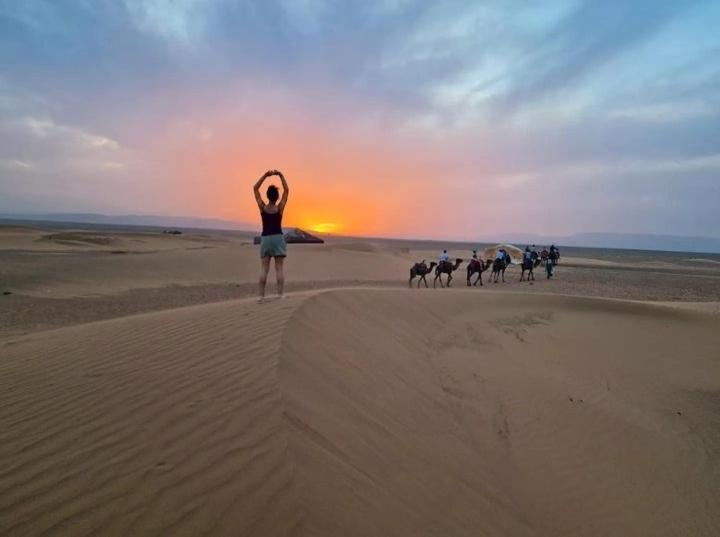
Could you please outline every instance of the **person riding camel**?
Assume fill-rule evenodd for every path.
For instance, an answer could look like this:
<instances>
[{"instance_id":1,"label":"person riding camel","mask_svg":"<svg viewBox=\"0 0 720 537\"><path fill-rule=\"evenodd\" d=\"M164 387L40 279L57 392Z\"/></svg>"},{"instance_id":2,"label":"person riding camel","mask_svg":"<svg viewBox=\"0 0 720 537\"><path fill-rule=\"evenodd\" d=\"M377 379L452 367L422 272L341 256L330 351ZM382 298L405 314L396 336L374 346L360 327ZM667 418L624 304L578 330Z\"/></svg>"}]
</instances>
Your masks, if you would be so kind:
<instances>
[{"instance_id":1,"label":"person riding camel","mask_svg":"<svg viewBox=\"0 0 720 537\"><path fill-rule=\"evenodd\" d=\"M444 262L445 263L450 263L450 259L447 250L443 250L438 259L439 259L439 266L442 266Z\"/></svg>"},{"instance_id":2,"label":"person riding camel","mask_svg":"<svg viewBox=\"0 0 720 537\"><path fill-rule=\"evenodd\" d=\"M560 256L559 249L557 246L553 245L552 244L550 252L550 256L553 257L553 261L556 266L559 262Z\"/></svg>"},{"instance_id":3,"label":"person riding camel","mask_svg":"<svg viewBox=\"0 0 720 537\"><path fill-rule=\"evenodd\" d=\"M477 250L475 249L473 250L472 251L472 256L469 262L468 268L469 267L480 267L481 270L482 268L482 260L478 257Z\"/></svg>"}]
</instances>

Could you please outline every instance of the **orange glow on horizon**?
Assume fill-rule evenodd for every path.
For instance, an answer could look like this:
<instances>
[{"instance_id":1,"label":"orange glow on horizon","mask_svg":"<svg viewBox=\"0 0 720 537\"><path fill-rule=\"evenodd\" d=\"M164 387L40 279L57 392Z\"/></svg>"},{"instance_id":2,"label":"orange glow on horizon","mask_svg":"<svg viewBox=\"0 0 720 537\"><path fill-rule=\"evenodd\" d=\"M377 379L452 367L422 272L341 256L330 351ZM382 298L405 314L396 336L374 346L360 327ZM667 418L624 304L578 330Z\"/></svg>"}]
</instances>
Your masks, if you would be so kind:
<instances>
[{"instance_id":1,"label":"orange glow on horizon","mask_svg":"<svg viewBox=\"0 0 720 537\"><path fill-rule=\"evenodd\" d=\"M336 133L334 124L322 123L309 124L291 115L277 112L259 117L249 112L242 120L226 121L222 115L206 114L203 122L211 136L199 137L194 127L172 130L167 138L158 141L156 152L174 173L171 188L154 194L160 198L172 192L174 211L238 220L260 227L260 217L251 188L266 169L281 169L286 176L290 187L290 196L283 220L284 227L298 227L311 232L358 236L383 236L432 235L434 229L432 213L429 209L437 204L439 194L458 197L466 193L448 188L443 179L448 172L444 160L402 139L396 140L372 132ZM461 227L454 213L449 209L439 221L438 231L448 228L462 232L487 231L482 219L492 220L492 211L483 210L470 224L470 230ZM261 191L263 198L270 183L280 186L276 176L263 183Z\"/></svg>"},{"instance_id":2,"label":"orange glow on horizon","mask_svg":"<svg viewBox=\"0 0 720 537\"><path fill-rule=\"evenodd\" d=\"M327 222L323 223L315 224L308 227L312 231L320 233L332 233L340 231L342 229L338 224Z\"/></svg>"}]
</instances>

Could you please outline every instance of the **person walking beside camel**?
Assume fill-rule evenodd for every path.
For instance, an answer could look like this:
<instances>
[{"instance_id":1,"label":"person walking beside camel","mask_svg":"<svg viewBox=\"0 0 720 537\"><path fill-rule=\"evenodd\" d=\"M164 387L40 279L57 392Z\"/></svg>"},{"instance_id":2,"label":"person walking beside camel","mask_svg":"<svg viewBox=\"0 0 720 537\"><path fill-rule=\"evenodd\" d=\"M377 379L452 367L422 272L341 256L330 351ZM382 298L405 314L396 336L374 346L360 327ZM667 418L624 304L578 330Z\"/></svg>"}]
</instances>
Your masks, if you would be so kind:
<instances>
[{"instance_id":1,"label":"person walking beside camel","mask_svg":"<svg viewBox=\"0 0 720 537\"><path fill-rule=\"evenodd\" d=\"M259 281L259 302L263 302L265 298L265 291L271 258L275 260L275 267L278 297L284 298L284 260L287 255L287 248L282 229L282 217L288 199L289 189L287 182L282 172L275 170L269 170L257 181L253 188L255 198L261 214L262 226L261 242L260 246L261 270ZM284 190L281 197L278 188L274 185L268 186L266 193L268 203L264 202L260 193L260 189L265 179L275 175L279 177Z\"/></svg>"}]
</instances>

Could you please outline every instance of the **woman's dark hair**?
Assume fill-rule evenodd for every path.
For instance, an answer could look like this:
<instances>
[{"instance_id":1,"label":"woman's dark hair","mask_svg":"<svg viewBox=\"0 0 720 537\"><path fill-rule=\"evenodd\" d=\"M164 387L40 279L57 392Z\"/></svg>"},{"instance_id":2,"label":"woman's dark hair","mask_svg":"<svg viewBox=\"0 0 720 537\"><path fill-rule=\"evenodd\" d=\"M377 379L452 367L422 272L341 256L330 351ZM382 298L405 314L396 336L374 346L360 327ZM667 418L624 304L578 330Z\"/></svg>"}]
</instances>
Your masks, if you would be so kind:
<instances>
[{"instance_id":1,"label":"woman's dark hair","mask_svg":"<svg viewBox=\"0 0 720 537\"><path fill-rule=\"evenodd\" d=\"M278 188L274 185L270 185L267 189L267 196L268 200L272 203L276 202L279 198L279 192Z\"/></svg>"}]
</instances>

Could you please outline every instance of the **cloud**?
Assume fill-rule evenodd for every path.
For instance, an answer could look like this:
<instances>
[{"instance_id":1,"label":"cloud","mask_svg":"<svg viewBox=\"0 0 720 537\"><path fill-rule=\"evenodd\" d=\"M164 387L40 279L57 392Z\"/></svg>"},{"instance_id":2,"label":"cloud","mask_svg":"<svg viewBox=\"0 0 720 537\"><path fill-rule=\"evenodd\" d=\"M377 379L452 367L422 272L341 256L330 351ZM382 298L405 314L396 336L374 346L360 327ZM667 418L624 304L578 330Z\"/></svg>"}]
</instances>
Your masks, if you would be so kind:
<instances>
[{"instance_id":1,"label":"cloud","mask_svg":"<svg viewBox=\"0 0 720 537\"><path fill-rule=\"evenodd\" d=\"M18 159L0 158L0 170L10 171L15 172L29 170L33 168L32 163Z\"/></svg>"},{"instance_id":2,"label":"cloud","mask_svg":"<svg viewBox=\"0 0 720 537\"><path fill-rule=\"evenodd\" d=\"M206 16L209 6L213 3L209 0L125 0L125 4L133 22L140 30L155 34L163 38L188 45L206 33Z\"/></svg>"},{"instance_id":3,"label":"cloud","mask_svg":"<svg viewBox=\"0 0 720 537\"><path fill-rule=\"evenodd\" d=\"M548 166L537 172L531 171L499 174L494 177L502 189L510 189L541 181L548 177L558 180L572 181L600 179L608 177L622 176L626 179L633 175L654 176L668 175L680 181L686 180L685 174L697 172L709 172L720 173L720 153L698 157L675 159L665 159L651 160L629 159L609 162L602 160L559 164L555 166Z\"/></svg>"},{"instance_id":4,"label":"cloud","mask_svg":"<svg viewBox=\"0 0 720 537\"><path fill-rule=\"evenodd\" d=\"M48 118L24 117L13 119L0 120L0 131L8 135L12 134L39 142L45 140L78 152L90 150L117 150L119 146L118 142L110 138L89 132L77 127L58 124Z\"/></svg>"},{"instance_id":5,"label":"cloud","mask_svg":"<svg viewBox=\"0 0 720 537\"><path fill-rule=\"evenodd\" d=\"M695 215L670 203L664 216L682 230L696 227L720 200L709 179L717 174L720 132L720 72L715 59L720 51L720 11L711 0L690 3L661 0L626 2L563 0L543 3L463 0L335 2L328 0L268 1L192 0L0 1L0 180L0 198L17 197L16 173L38 192L44 184L61 198L76 185L75 204L89 183L106 187L99 195L86 192L88 203L125 200L130 210L142 191L143 202L175 212L210 211L213 197L225 197L228 185L257 166L288 162L324 194L353 179L357 197L370 199L378 186L413 196L392 195L382 206L393 215L437 205L437 184L461 202L439 231L451 236L453 229L512 225L491 215L479 217L477 207L541 207L561 195L565 201L552 218L537 218L535 226L583 227L585 215L616 215L615 206L660 204L659 194L697 206ZM383 174L385 168L396 173L391 184ZM331 161L333 174L325 174L324 161ZM650 212L647 222L663 223ZM435 232L433 225L414 233Z\"/></svg>"},{"instance_id":6,"label":"cloud","mask_svg":"<svg viewBox=\"0 0 720 537\"><path fill-rule=\"evenodd\" d=\"M697 100L695 101L690 101L666 103L652 103L648 104L636 103L631 106L623 107L618 107L609 111L609 117L615 119L627 119L633 121L641 121L653 123L669 123L705 117L718 114L718 107L708 102Z\"/></svg>"},{"instance_id":7,"label":"cloud","mask_svg":"<svg viewBox=\"0 0 720 537\"><path fill-rule=\"evenodd\" d=\"M51 173L57 176L67 173L89 173L105 170L116 170L126 167L119 159L123 158L124 153L119 143L113 139L73 126L59 124L47 117L30 117L0 119L0 158L6 171L31 171L41 173Z\"/></svg>"},{"instance_id":8,"label":"cloud","mask_svg":"<svg viewBox=\"0 0 720 537\"><path fill-rule=\"evenodd\" d=\"M100 167L103 169L110 170L123 170L127 167L126 166L125 164L120 162L107 161L105 162L100 163Z\"/></svg>"},{"instance_id":9,"label":"cloud","mask_svg":"<svg viewBox=\"0 0 720 537\"><path fill-rule=\"evenodd\" d=\"M620 55L625 54L659 29L674 15L688 6L682 2L649 1L604 3L593 0L581 1L574 11L545 32L543 38L532 41L532 48L524 51L524 56L508 74L509 83L506 90L493 97L494 105L506 110L522 106L525 102L534 101L573 85L599 67Z\"/></svg>"}]
</instances>

